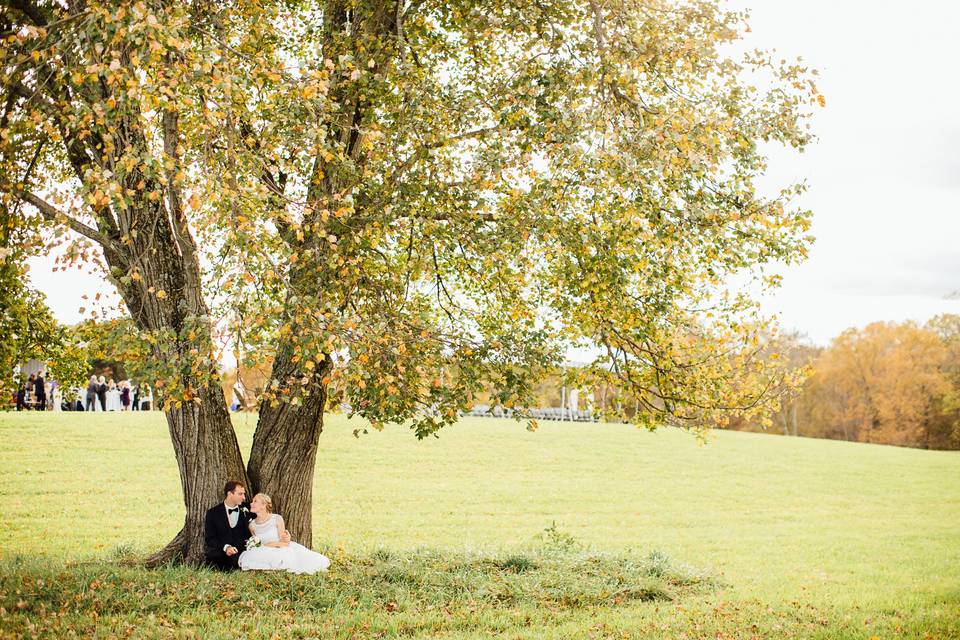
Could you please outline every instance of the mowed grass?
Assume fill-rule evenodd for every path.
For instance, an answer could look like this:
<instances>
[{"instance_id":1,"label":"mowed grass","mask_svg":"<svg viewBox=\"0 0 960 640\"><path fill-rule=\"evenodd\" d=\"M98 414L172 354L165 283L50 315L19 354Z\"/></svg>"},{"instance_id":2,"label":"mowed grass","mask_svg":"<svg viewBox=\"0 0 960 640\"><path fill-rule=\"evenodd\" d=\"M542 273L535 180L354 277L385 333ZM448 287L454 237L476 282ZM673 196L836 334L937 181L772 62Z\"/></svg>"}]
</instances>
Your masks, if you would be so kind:
<instances>
[{"instance_id":1,"label":"mowed grass","mask_svg":"<svg viewBox=\"0 0 960 640\"><path fill-rule=\"evenodd\" d=\"M714 432L705 447L689 434L669 428L651 434L626 425L545 423L533 434L511 420L465 419L436 438L419 442L402 426L353 438L355 423L330 415L319 447L314 498L314 547L334 557L332 575L314 578L268 576L224 578L204 571L121 569L109 562L119 554L146 552L163 544L179 529L182 517L179 478L162 414L5 414L0 414L0 498L3 508L0 556L6 588L31 580L170 584L174 593L195 582L212 594L230 584L264 584L272 613L242 635L294 637L489 637L798 637L846 638L897 637L960 637L960 454L734 432ZM552 597L560 587L530 573L531 585L515 587L531 597L488 600L493 585L511 584L501 562L482 558L538 557L531 549L554 522L556 530L585 546L550 578L575 583L594 557L646 558L652 551L712 576L706 586L666 595L672 599L619 597L598 587L597 598ZM441 555L427 573L471 557L492 570L469 570L464 580L485 595L455 599L429 580L397 578L409 587L400 597L370 582L367 602L361 596L381 553L408 569L425 547ZM157 637L195 632L201 637L232 637L217 606L179 610L180 632L158 623L144 627ZM5 593L0 627L29 636L28 615L15 613L18 593ZM116 604L97 624L105 636L120 635L137 612ZM326 605L303 609L296 598L270 597L271 590L293 593L327 588ZM248 451L256 416L239 414L235 420L243 451ZM617 560L602 566L616 574L629 565ZM424 584L440 590L424 600Z\"/></svg>"}]
</instances>

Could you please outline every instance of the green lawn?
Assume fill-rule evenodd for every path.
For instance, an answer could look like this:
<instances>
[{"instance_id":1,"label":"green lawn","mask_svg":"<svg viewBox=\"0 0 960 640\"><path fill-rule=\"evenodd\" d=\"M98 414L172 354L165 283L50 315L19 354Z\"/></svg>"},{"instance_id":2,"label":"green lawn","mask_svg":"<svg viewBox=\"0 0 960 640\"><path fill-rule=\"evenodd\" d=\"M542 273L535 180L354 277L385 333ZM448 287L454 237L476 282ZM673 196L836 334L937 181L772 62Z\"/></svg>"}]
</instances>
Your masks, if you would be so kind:
<instances>
[{"instance_id":1,"label":"green lawn","mask_svg":"<svg viewBox=\"0 0 960 640\"><path fill-rule=\"evenodd\" d=\"M339 593L348 581L360 594L294 615L279 598L262 625L243 634L267 637L274 628L284 637L488 637L758 637L781 638L960 637L960 454L732 432L715 432L704 447L691 435L668 428L651 434L625 425L545 423L533 434L512 421L466 419L437 438L419 443L401 426L354 439L350 422L334 415L321 438L314 496L315 547L333 556L332 575L312 579L307 588ZM30 615L16 610L29 580L119 580L118 584L165 583L175 592L194 582L222 590L225 578L203 571L122 569L108 562L120 552L151 550L172 537L181 522L179 479L162 414L4 414L0 414L0 497L5 531L0 536L3 585L0 631L30 636ZM362 570L336 568L361 566L382 546L401 555L426 546L442 553L502 557L529 549L552 523L594 552L642 559L655 550L713 576L716 586L676 592L672 601L635 600L561 604L540 596L499 606L482 599L478 610L467 600L444 604L442 593L431 600L411 591L398 611L380 611L374 597L364 615ZM217 607L178 609L179 631L159 623L142 628L155 637L232 636L220 627ZM130 612L117 605L96 624L102 636L123 635L127 619L138 614L133 604ZM302 583L264 574L231 578L241 587L268 580L267 589L287 589ZM235 419L243 450L249 447L256 416L242 415ZM449 624L431 608L448 606L464 616L464 624ZM324 633L312 631L321 619L329 626ZM501 573L481 578L501 582Z\"/></svg>"}]
</instances>

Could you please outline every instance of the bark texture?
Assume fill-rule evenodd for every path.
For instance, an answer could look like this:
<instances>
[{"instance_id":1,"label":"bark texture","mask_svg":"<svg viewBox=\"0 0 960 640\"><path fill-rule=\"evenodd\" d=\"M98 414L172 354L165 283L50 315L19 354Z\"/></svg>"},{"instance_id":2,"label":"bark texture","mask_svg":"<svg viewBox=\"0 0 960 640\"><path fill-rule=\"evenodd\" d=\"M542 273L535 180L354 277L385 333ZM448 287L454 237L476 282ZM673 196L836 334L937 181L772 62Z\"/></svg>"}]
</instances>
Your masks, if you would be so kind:
<instances>
[{"instance_id":1,"label":"bark texture","mask_svg":"<svg viewBox=\"0 0 960 640\"><path fill-rule=\"evenodd\" d=\"M252 490L270 495L276 512L281 513L293 539L309 548L312 544L312 513L313 483L319 437L323 427L323 413L327 395L325 386L319 382L308 386L299 398L299 405L289 402L265 403L261 406L259 419L253 442L248 470ZM281 380L297 375L296 365L291 361L291 352L287 349L280 353L274 363L273 376ZM318 371L318 377L322 377L329 367L327 363Z\"/></svg>"},{"instance_id":2,"label":"bark texture","mask_svg":"<svg viewBox=\"0 0 960 640\"><path fill-rule=\"evenodd\" d=\"M185 514L183 528L169 544L148 559L150 565L182 560L196 565L204 560L203 526L205 511L223 499L222 488L227 480L247 481L238 444L221 387L211 364L211 369L197 370L181 365L178 375L180 388L190 390L191 400L172 404L165 412L182 486ZM127 255L105 250L109 266L122 265L127 272L132 268L142 277L128 284L116 283L133 318L139 329L170 337L154 344L152 355L156 360L190 362L192 352L212 354L208 311L202 296L194 242L185 225L179 230L167 220L161 222L154 217L166 214L162 207L156 207L152 215L144 211L134 219L155 224L149 246L137 247ZM162 299L150 294L151 290L168 292Z\"/></svg>"}]
</instances>

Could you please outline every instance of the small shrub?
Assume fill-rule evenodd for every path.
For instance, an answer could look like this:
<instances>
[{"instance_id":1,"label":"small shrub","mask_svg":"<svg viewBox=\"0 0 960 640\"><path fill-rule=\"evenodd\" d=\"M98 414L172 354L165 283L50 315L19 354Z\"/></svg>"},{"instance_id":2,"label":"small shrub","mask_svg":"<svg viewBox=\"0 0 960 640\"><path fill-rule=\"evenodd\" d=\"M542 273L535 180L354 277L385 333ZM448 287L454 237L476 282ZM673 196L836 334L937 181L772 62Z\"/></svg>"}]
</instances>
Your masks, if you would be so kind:
<instances>
[{"instance_id":1,"label":"small shrub","mask_svg":"<svg viewBox=\"0 0 960 640\"><path fill-rule=\"evenodd\" d=\"M530 558L524 555L513 555L498 563L498 565L501 569L515 573L522 573L537 568L537 563Z\"/></svg>"},{"instance_id":2,"label":"small shrub","mask_svg":"<svg viewBox=\"0 0 960 640\"><path fill-rule=\"evenodd\" d=\"M585 549L585 545L569 533L564 532L557 527L556 521L553 521L550 526L546 527L536 538L540 543L541 550L550 552L567 553L567 554L580 552Z\"/></svg>"}]
</instances>

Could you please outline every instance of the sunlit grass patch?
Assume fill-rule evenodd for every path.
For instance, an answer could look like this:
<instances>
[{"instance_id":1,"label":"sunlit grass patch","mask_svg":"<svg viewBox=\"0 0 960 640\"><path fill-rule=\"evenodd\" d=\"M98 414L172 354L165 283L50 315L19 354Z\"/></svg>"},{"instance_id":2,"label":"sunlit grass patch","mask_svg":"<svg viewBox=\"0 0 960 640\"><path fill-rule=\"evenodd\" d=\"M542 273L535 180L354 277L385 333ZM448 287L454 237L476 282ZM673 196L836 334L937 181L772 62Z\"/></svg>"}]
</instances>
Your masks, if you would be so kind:
<instances>
[{"instance_id":1,"label":"sunlit grass patch","mask_svg":"<svg viewBox=\"0 0 960 640\"><path fill-rule=\"evenodd\" d=\"M44 625L53 629L46 637L130 637L161 638L376 638L664 638L823 639L960 638L960 454L743 433L715 432L706 447L674 428L648 433L626 425L546 423L534 434L509 420L468 419L421 443L400 426L354 439L352 422L330 415L320 442L314 491L314 548L335 560L331 573L314 579L270 574L227 576L177 567L150 572L123 565L156 550L180 529L183 514L178 475L166 425L161 414L0 414L0 498L3 513L0 558L3 588L0 637L32 637ZM48 583L65 571L66 585L57 597L23 598L30 578ZM257 416L241 415L234 418L242 451L248 449ZM131 587L107 598L97 581Z\"/></svg>"}]
</instances>

